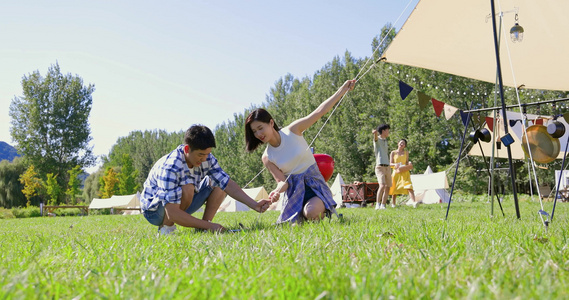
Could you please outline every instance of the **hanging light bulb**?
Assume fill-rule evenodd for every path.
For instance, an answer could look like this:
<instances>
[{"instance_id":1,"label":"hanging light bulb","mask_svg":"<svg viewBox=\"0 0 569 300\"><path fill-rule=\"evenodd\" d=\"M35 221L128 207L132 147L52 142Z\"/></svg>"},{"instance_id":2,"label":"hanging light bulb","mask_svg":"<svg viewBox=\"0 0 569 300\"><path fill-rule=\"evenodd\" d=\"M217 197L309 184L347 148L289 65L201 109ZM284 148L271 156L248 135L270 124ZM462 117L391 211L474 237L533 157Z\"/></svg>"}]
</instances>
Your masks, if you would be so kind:
<instances>
[{"instance_id":1,"label":"hanging light bulb","mask_svg":"<svg viewBox=\"0 0 569 300\"><path fill-rule=\"evenodd\" d=\"M511 29L510 31L510 35L512 42L522 42L523 40L524 31L523 27L519 25L518 20L518 15L516 12L515 19L516 23L515 24Z\"/></svg>"}]
</instances>

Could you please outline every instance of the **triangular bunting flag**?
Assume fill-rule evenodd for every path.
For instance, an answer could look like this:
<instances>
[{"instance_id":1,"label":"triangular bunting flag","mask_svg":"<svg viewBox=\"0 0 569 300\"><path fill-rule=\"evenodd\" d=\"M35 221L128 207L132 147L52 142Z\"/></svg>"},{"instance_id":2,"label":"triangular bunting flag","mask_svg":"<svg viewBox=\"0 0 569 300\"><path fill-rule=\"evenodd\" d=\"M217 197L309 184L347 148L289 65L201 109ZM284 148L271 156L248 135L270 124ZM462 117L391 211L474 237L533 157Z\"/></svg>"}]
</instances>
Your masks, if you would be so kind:
<instances>
[{"instance_id":1,"label":"triangular bunting flag","mask_svg":"<svg viewBox=\"0 0 569 300\"><path fill-rule=\"evenodd\" d=\"M514 127L518 121L519 122L521 123L523 121L520 119L515 119L513 120L509 120L509 123L510 127Z\"/></svg>"},{"instance_id":2,"label":"triangular bunting flag","mask_svg":"<svg viewBox=\"0 0 569 300\"><path fill-rule=\"evenodd\" d=\"M474 113L472 117L474 122L477 127L482 127L484 125L485 119L485 118L482 113L476 113L475 115Z\"/></svg>"},{"instance_id":3,"label":"triangular bunting flag","mask_svg":"<svg viewBox=\"0 0 569 300\"><path fill-rule=\"evenodd\" d=\"M471 121L472 121L475 128L478 128L479 127L480 119L479 121L480 115L479 113L472 113L471 116Z\"/></svg>"},{"instance_id":4,"label":"triangular bunting flag","mask_svg":"<svg viewBox=\"0 0 569 300\"><path fill-rule=\"evenodd\" d=\"M409 94L410 94L413 89L413 87L412 87L400 80L399 82L400 94L400 95L403 101Z\"/></svg>"},{"instance_id":5,"label":"triangular bunting flag","mask_svg":"<svg viewBox=\"0 0 569 300\"><path fill-rule=\"evenodd\" d=\"M461 109L460 113L463 125L466 126L467 126L468 118L468 116L472 114L473 113L469 113L463 112Z\"/></svg>"},{"instance_id":6,"label":"triangular bunting flag","mask_svg":"<svg viewBox=\"0 0 569 300\"><path fill-rule=\"evenodd\" d=\"M494 120L492 117L485 117L486 124L487 124L489 129L490 129L491 132L493 132Z\"/></svg>"},{"instance_id":7,"label":"triangular bunting flag","mask_svg":"<svg viewBox=\"0 0 569 300\"><path fill-rule=\"evenodd\" d=\"M427 107L428 103L431 99L431 97L422 92L418 92L418 100L420 108L423 109Z\"/></svg>"},{"instance_id":8,"label":"triangular bunting flag","mask_svg":"<svg viewBox=\"0 0 569 300\"><path fill-rule=\"evenodd\" d=\"M458 108L452 106L445 103L444 105L444 109L445 115L446 120L448 120L455 114L458 109Z\"/></svg>"},{"instance_id":9,"label":"triangular bunting flag","mask_svg":"<svg viewBox=\"0 0 569 300\"><path fill-rule=\"evenodd\" d=\"M434 110L437 117L441 117L440 116L444 108L445 104L444 102L439 101L434 98L431 99Z\"/></svg>"}]
</instances>

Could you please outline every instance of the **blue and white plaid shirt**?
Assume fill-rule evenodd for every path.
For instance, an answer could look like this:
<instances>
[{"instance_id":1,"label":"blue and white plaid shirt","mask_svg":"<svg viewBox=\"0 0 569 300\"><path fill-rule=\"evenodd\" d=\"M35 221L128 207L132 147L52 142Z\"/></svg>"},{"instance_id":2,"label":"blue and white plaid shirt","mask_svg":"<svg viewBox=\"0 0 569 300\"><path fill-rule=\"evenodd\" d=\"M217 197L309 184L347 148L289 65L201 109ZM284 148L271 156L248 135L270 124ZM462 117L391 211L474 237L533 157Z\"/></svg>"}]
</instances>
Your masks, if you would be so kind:
<instances>
[{"instance_id":1,"label":"blue and white plaid shirt","mask_svg":"<svg viewBox=\"0 0 569 300\"><path fill-rule=\"evenodd\" d=\"M182 195L182 186L189 184L193 184L195 188L199 187L199 183L208 175L213 186L217 186L224 190L229 182L230 177L221 169L216 158L210 153L207 158L207 160L200 165L190 169L185 161L184 150L184 145L180 145L173 151L159 159L154 165L149 174L147 179L144 184L143 192L140 200L142 211L148 210L153 211L157 209L160 202L164 206L168 203L180 204Z\"/></svg>"}]
</instances>

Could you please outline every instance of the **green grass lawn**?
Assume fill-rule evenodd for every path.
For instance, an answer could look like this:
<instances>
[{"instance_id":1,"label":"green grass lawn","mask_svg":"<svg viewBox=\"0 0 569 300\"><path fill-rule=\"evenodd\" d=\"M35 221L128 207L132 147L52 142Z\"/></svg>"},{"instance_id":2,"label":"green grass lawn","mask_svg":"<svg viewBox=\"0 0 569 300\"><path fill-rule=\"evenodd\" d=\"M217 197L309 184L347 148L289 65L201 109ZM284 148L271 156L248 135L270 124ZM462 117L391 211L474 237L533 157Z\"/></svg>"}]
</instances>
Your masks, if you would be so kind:
<instances>
[{"instance_id":1,"label":"green grass lawn","mask_svg":"<svg viewBox=\"0 0 569 300\"><path fill-rule=\"evenodd\" d=\"M344 219L294 226L274 226L278 212L269 212L259 216L253 212L219 213L215 220L229 228L239 228L239 221L249 229L238 233L212 234L179 227L177 233L167 236L158 236L156 228L148 224L142 216L103 216L14 219L0 220L1 252L0 281L2 298L42 298L201 299L227 298L232 299L267 298L294 299L370 299L385 298L408 299L424 298L431 299L466 298L489 299L561 299L569 297L569 253L567 235L569 205L558 202L554 220L547 233L538 217L539 203L520 202L522 220L516 219L512 201L504 202L506 217L502 217L496 205L494 218L490 216L490 205L485 203L452 203L448 221L444 220L447 205L424 205L416 209L404 207L379 211L369 208L340 209ZM551 212L552 203L546 203L546 211Z\"/></svg>"}]
</instances>

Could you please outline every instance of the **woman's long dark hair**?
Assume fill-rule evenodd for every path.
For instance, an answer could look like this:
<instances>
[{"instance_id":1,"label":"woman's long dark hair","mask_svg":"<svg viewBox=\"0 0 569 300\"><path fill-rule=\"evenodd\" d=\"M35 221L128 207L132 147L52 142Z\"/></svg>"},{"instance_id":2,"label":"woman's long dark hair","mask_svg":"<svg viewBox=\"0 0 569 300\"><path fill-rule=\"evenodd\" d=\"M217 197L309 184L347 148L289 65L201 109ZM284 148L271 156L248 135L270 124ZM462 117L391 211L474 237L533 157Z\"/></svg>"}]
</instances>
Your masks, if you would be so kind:
<instances>
[{"instance_id":1,"label":"woman's long dark hair","mask_svg":"<svg viewBox=\"0 0 569 300\"><path fill-rule=\"evenodd\" d=\"M260 108L251 112L246 119L245 124L245 133L246 149L248 152L252 152L257 149L262 142L257 138L255 136L251 128L251 123L254 121L258 121L269 124L272 119L274 123L273 127L277 132L280 130L278 126L268 111L264 109Z\"/></svg>"}]
</instances>

